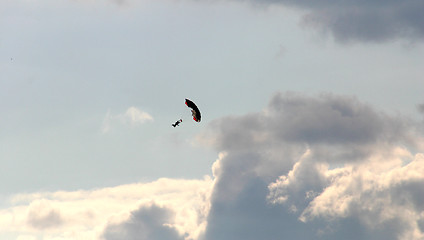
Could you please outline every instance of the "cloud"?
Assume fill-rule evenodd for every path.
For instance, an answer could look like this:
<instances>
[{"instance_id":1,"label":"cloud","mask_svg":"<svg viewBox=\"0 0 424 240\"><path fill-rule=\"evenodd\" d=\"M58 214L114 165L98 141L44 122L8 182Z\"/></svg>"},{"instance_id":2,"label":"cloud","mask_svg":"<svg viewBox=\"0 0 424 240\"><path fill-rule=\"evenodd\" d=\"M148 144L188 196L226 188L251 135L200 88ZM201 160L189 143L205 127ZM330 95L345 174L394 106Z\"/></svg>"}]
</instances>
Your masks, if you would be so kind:
<instances>
[{"instance_id":1,"label":"cloud","mask_svg":"<svg viewBox=\"0 0 424 240\"><path fill-rule=\"evenodd\" d=\"M139 108L133 107L129 107L123 116L125 121L129 122L132 125L140 124L145 122L148 121L153 121L153 117L149 114L138 109Z\"/></svg>"},{"instance_id":2,"label":"cloud","mask_svg":"<svg viewBox=\"0 0 424 240\"><path fill-rule=\"evenodd\" d=\"M223 152L213 168L215 184L211 198L211 208L208 218L208 225L202 240L219 239L279 239L283 237L293 239L423 239L422 225L424 214L422 203L423 189L419 183L424 181L423 154L414 154L411 149L417 149L421 138L415 130L414 123L398 116L389 116L354 98L327 94L316 97L312 97L296 94L278 94L272 98L268 107L261 112L235 117L228 117L214 121L209 132L203 136L219 150Z\"/></svg>"},{"instance_id":3,"label":"cloud","mask_svg":"<svg viewBox=\"0 0 424 240\"><path fill-rule=\"evenodd\" d=\"M117 114L115 115L111 114L110 109L107 113L103 121L102 128L102 132L105 133L109 132L113 127L114 126L121 125L135 127L140 125L146 122L150 122L154 121L154 118L149 114L135 107L130 107L123 113Z\"/></svg>"},{"instance_id":4,"label":"cloud","mask_svg":"<svg viewBox=\"0 0 424 240\"><path fill-rule=\"evenodd\" d=\"M60 211L52 207L49 201L42 199L42 200L31 203L28 210L28 214L27 218L28 220L28 224L37 229L43 230L49 228L54 228L59 227L63 224L63 220L61 216Z\"/></svg>"},{"instance_id":5,"label":"cloud","mask_svg":"<svg viewBox=\"0 0 424 240\"><path fill-rule=\"evenodd\" d=\"M120 239L154 240L182 240L185 238L179 235L177 231L172 226L170 221L172 221L173 215L172 211L155 205L150 206L144 206L137 210L132 212L129 219L122 223L109 225L105 230L103 237L108 240Z\"/></svg>"},{"instance_id":6,"label":"cloud","mask_svg":"<svg viewBox=\"0 0 424 240\"><path fill-rule=\"evenodd\" d=\"M290 172L269 185L270 193L268 197L274 204L278 204L295 209L300 221L313 225L324 222L330 233L322 233L323 238L330 239L339 239L339 235L345 235L347 226L339 223L344 220L348 224L355 222L364 235L363 239L420 239L424 236L419 224L423 216L423 203L424 189L420 186L424 179L424 154L418 154L414 156L404 149L394 149L394 151L383 158L372 158L366 163L349 165L333 169L315 163L310 159L311 155L306 157L297 163Z\"/></svg>"},{"instance_id":7,"label":"cloud","mask_svg":"<svg viewBox=\"0 0 424 240\"><path fill-rule=\"evenodd\" d=\"M125 239L134 239L134 234L138 234L138 227L144 227L147 239L156 239L153 237L172 236L182 240L182 236L197 239L198 235L204 230L206 218L209 208L209 198L213 183L211 179L207 177L204 179L196 180L161 179L147 183L138 183L106 188L90 190L46 192L13 195L10 201L11 207L0 209L0 234L11 232L20 233L21 237L41 236L45 239L115 239L125 234Z\"/></svg>"},{"instance_id":8,"label":"cloud","mask_svg":"<svg viewBox=\"0 0 424 240\"><path fill-rule=\"evenodd\" d=\"M342 1L325 0L323 1L303 0L299 1L287 0L267 0L263 1L255 0L251 0L252 3L260 4L281 5L298 9L305 11L302 21L303 25L325 33L330 33L334 38L340 42L350 42L354 41L365 42L383 42L395 39L406 39L412 41L422 41L424 38L424 17L422 13L424 10L424 3L419 0L391 1L381 1L377 0L363 1L348 0Z\"/></svg>"},{"instance_id":9,"label":"cloud","mask_svg":"<svg viewBox=\"0 0 424 240\"><path fill-rule=\"evenodd\" d=\"M324 94L317 98L308 97L298 94L290 93L286 95L278 94L272 98L268 107L263 112L239 117L227 117L213 122L210 139L218 150L236 152L246 150L250 153L261 154L260 158L269 160L275 157L288 156L282 160L291 163L285 166L289 167L304 153L307 146L313 146L317 157L321 160L340 163L349 160L360 160L378 150L383 148L392 146L397 143L404 142L410 145L415 145L413 131L410 124L407 120L389 116L376 110L352 97L337 96L330 94Z\"/></svg>"},{"instance_id":10,"label":"cloud","mask_svg":"<svg viewBox=\"0 0 424 240\"><path fill-rule=\"evenodd\" d=\"M29 235L21 235L17 237L16 240L37 240L37 237Z\"/></svg>"},{"instance_id":11,"label":"cloud","mask_svg":"<svg viewBox=\"0 0 424 240\"><path fill-rule=\"evenodd\" d=\"M330 32L336 40L343 42L355 41L374 42L380 42L400 38L412 40L422 41L424 36L424 17L420 14L424 9L424 5L421 1L411 0L401 2L391 1L347 1L335 3L330 1L323 1L323 3L315 6L309 1L305 7L309 10L308 14L304 16L303 23L308 26L326 32Z\"/></svg>"}]
</instances>

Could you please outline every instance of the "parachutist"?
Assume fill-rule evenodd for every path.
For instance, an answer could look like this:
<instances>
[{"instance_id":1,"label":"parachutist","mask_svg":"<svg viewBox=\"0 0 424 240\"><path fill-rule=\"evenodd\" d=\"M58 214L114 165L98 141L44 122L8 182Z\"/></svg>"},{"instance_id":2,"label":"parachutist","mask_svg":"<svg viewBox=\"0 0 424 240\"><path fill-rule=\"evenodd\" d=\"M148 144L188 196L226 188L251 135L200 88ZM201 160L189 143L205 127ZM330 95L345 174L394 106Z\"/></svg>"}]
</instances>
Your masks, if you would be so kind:
<instances>
[{"instance_id":1,"label":"parachutist","mask_svg":"<svg viewBox=\"0 0 424 240\"><path fill-rule=\"evenodd\" d=\"M177 121L173 124L171 125L175 128L176 126L180 126L178 125L184 120L181 119Z\"/></svg>"}]
</instances>

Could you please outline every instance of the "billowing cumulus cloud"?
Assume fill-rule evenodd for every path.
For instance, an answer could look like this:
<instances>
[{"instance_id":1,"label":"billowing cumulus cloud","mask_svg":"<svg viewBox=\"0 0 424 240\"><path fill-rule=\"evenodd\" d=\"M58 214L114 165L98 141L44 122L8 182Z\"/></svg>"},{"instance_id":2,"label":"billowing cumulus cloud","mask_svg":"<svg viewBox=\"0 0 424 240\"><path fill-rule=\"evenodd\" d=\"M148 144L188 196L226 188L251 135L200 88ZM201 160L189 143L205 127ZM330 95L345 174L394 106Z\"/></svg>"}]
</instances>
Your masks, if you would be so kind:
<instances>
[{"instance_id":1,"label":"billowing cumulus cloud","mask_svg":"<svg viewBox=\"0 0 424 240\"><path fill-rule=\"evenodd\" d=\"M403 118L382 113L354 98L328 94L317 97L310 97L294 94L277 94L264 111L237 117L229 117L215 121L207 138L219 150L223 152L220 158L214 165L215 186L211 198L211 209L207 219L209 224L202 239L279 239L283 237L290 239L359 239L396 239L423 239L422 225L424 212L421 204L424 192L419 183L424 181L423 155L408 149L418 149L420 138L412 122Z\"/></svg>"},{"instance_id":2,"label":"billowing cumulus cloud","mask_svg":"<svg viewBox=\"0 0 424 240\"><path fill-rule=\"evenodd\" d=\"M161 179L148 183L138 183L100 189L82 191L69 191L47 192L28 194L17 194L10 199L11 207L0 210L0 236L9 233L20 233L20 239L37 239L36 236L43 236L43 239L139 239L140 233L146 234L144 239L168 239L160 237L174 237L179 240L185 237L196 239L206 226L206 218L209 207L209 197L213 182L209 177L201 180L189 180Z\"/></svg>"},{"instance_id":3,"label":"billowing cumulus cloud","mask_svg":"<svg viewBox=\"0 0 424 240\"><path fill-rule=\"evenodd\" d=\"M365 164L355 164L329 170L328 166L311 163L308 155L303 159L288 173L269 185L270 192L269 199L275 204L280 204L293 210L299 217L300 221L313 224L322 223L327 224L327 229L339 233L334 235L322 232L323 238L338 239L337 236L346 232L342 229L350 226L337 226L341 221L356 222L359 226L366 239L422 239L423 235L420 223L423 217L424 188L420 186L424 179L424 155L420 154L413 156L404 149L394 149L394 151L381 158L372 158ZM314 179L317 181L307 183L309 179ZM305 172L305 167L310 168Z\"/></svg>"},{"instance_id":4,"label":"billowing cumulus cloud","mask_svg":"<svg viewBox=\"0 0 424 240\"><path fill-rule=\"evenodd\" d=\"M288 94L284 95L278 94L270 101L269 106L262 113L252 114L241 117L229 117L213 122L214 132L211 138L216 147L221 151L229 151L234 152L247 151L251 153L260 154L262 159L273 160L276 156L279 163L285 163L286 167L291 167L305 151L306 147L314 147L315 157L319 160L323 160L335 163L342 163L348 161L362 160L367 156L378 150L391 147L399 143L404 143L414 146L415 142L414 130L406 120L395 117L391 117L379 112L351 97L342 97L329 94L324 94L318 98L311 98L295 94Z\"/></svg>"}]
</instances>

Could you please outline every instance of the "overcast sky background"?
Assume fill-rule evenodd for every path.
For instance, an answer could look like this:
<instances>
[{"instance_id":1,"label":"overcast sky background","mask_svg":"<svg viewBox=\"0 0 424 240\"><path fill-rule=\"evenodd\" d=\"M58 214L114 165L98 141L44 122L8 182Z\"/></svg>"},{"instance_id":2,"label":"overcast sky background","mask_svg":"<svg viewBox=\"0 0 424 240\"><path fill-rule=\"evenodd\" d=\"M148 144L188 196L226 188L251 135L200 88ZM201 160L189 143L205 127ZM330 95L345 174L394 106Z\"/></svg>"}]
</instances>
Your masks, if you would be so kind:
<instances>
[{"instance_id":1,"label":"overcast sky background","mask_svg":"<svg viewBox=\"0 0 424 240\"><path fill-rule=\"evenodd\" d=\"M424 159L423 124L424 4L421 0L359 2L355 1L203 1L63 0L59 1L3 0L0 5L0 239L191 239L195 240L230 239L359 239L424 239ZM184 98L192 99L202 111L202 123L192 122L190 110L184 105ZM184 121L175 129L170 125L181 117Z\"/></svg>"}]
</instances>

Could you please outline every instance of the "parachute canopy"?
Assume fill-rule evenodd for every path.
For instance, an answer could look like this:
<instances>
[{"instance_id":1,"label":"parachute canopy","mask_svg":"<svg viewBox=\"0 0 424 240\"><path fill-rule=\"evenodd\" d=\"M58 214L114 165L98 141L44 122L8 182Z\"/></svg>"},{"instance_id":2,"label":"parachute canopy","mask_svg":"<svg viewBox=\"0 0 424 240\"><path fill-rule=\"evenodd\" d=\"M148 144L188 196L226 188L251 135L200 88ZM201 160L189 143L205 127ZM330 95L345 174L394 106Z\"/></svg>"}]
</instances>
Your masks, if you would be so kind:
<instances>
[{"instance_id":1,"label":"parachute canopy","mask_svg":"<svg viewBox=\"0 0 424 240\"><path fill-rule=\"evenodd\" d=\"M201 114L198 108L191 100L187 99L185 99L185 103L188 107L192 109L191 111L192 111L193 120L197 122L200 122L201 120Z\"/></svg>"}]
</instances>

